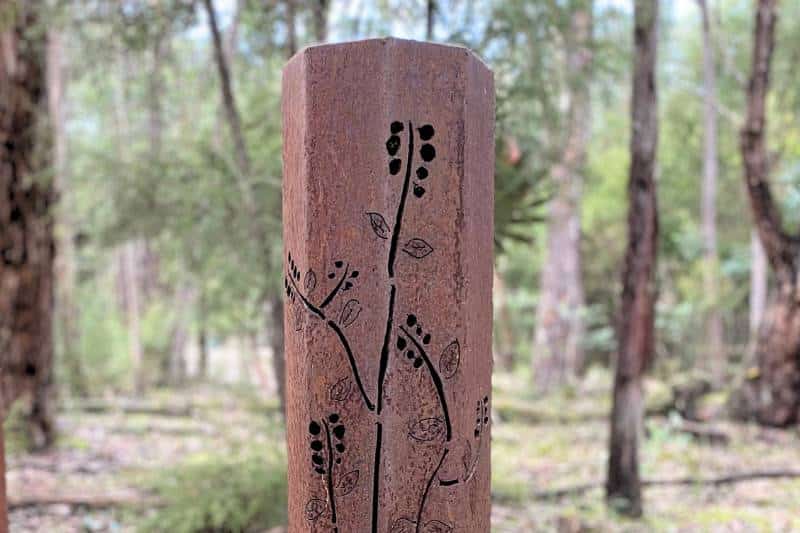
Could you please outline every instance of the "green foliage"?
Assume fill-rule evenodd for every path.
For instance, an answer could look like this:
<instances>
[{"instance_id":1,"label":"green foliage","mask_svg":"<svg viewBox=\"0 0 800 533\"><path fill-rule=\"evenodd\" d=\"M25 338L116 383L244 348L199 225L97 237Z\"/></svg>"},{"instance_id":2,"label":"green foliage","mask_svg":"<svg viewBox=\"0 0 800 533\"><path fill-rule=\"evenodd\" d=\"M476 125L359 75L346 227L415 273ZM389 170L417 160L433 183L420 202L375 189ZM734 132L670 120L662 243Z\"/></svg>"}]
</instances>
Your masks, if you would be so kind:
<instances>
[{"instance_id":1,"label":"green foliage","mask_svg":"<svg viewBox=\"0 0 800 533\"><path fill-rule=\"evenodd\" d=\"M152 480L150 487L165 504L148 517L138 530L142 532L166 533L235 532L260 531L286 523L287 485L285 457L277 452L269 455L249 453L239 458L223 457L199 457L171 470L162 473Z\"/></svg>"}]
</instances>

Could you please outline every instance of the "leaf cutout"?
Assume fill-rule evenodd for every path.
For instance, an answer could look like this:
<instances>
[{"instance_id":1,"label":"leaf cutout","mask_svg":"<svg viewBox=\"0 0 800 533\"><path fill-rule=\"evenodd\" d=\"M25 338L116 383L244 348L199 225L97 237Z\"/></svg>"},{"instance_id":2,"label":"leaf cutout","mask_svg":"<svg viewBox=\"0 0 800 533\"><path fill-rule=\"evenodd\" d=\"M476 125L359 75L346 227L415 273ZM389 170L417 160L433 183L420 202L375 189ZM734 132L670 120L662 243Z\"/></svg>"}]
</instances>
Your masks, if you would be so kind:
<instances>
[{"instance_id":1,"label":"leaf cutout","mask_svg":"<svg viewBox=\"0 0 800 533\"><path fill-rule=\"evenodd\" d=\"M371 225L374 232L379 238L384 239L388 239L390 233L390 229L386 221L382 215L376 212L368 212L367 215L369 219Z\"/></svg>"},{"instance_id":2,"label":"leaf cutout","mask_svg":"<svg viewBox=\"0 0 800 533\"><path fill-rule=\"evenodd\" d=\"M433 252L433 248L425 241L419 238L415 238L408 241L403 248L403 251L409 255L417 259L421 259Z\"/></svg>"},{"instance_id":3,"label":"leaf cutout","mask_svg":"<svg viewBox=\"0 0 800 533\"><path fill-rule=\"evenodd\" d=\"M395 520L391 527L390 533L416 533L416 522L413 521L407 518L400 518Z\"/></svg>"},{"instance_id":4,"label":"leaf cutout","mask_svg":"<svg viewBox=\"0 0 800 533\"><path fill-rule=\"evenodd\" d=\"M304 286L307 293L311 293L316 288L317 284L317 278L315 272L311 269L305 274L304 282Z\"/></svg>"},{"instance_id":5,"label":"leaf cutout","mask_svg":"<svg viewBox=\"0 0 800 533\"><path fill-rule=\"evenodd\" d=\"M432 441L440 437L444 433L445 427L444 421L440 418L436 417L426 418L420 420L413 425L409 433L409 437L420 442L427 442Z\"/></svg>"},{"instance_id":6,"label":"leaf cutout","mask_svg":"<svg viewBox=\"0 0 800 533\"><path fill-rule=\"evenodd\" d=\"M330 396L331 400L338 402L346 401L349 398L352 391L352 382L349 377L345 377L336 382L330 389Z\"/></svg>"},{"instance_id":7,"label":"leaf cutout","mask_svg":"<svg viewBox=\"0 0 800 533\"><path fill-rule=\"evenodd\" d=\"M312 498L306 503L304 511L305 518L310 521L315 521L326 511L327 505L325 501L321 499L317 498Z\"/></svg>"},{"instance_id":8,"label":"leaf cutout","mask_svg":"<svg viewBox=\"0 0 800 533\"><path fill-rule=\"evenodd\" d=\"M335 491L337 495L344 496L352 492L357 485L359 480L359 470L354 470L344 475L337 483Z\"/></svg>"},{"instance_id":9,"label":"leaf cutout","mask_svg":"<svg viewBox=\"0 0 800 533\"><path fill-rule=\"evenodd\" d=\"M362 309L360 302L355 299L350 299L344 306L341 313L339 322L343 327L347 327L353 323L358 317Z\"/></svg>"},{"instance_id":10,"label":"leaf cutout","mask_svg":"<svg viewBox=\"0 0 800 533\"><path fill-rule=\"evenodd\" d=\"M439 370L441 375L446 379L452 378L458 371L460 363L460 345L457 339L448 345L443 351L439 360Z\"/></svg>"},{"instance_id":11,"label":"leaf cutout","mask_svg":"<svg viewBox=\"0 0 800 533\"><path fill-rule=\"evenodd\" d=\"M453 531L453 527L450 525L438 520L431 520L424 525L422 529L422 533L450 533Z\"/></svg>"}]
</instances>

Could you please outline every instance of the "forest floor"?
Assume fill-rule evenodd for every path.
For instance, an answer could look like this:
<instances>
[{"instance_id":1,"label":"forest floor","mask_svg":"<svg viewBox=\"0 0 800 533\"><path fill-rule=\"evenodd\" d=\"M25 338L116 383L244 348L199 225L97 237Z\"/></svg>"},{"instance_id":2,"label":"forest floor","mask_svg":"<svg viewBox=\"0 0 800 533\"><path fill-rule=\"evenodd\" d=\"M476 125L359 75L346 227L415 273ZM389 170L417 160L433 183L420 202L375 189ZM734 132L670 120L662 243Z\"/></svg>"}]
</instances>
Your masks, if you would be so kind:
<instances>
[{"instance_id":1,"label":"forest floor","mask_svg":"<svg viewBox=\"0 0 800 533\"><path fill-rule=\"evenodd\" d=\"M725 422L704 425L702 430L711 429L712 438L697 438L686 433L675 415L647 417L647 437L642 448L642 472L645 480L668 483L646 486L644 520L628 521L605 509L602 490L606 457L608 390L606 378L590 380L577 391L564 391L537 399L525 392L524 380L503 376L496 378L493 417L493 532L674 531L800 531L800 478L737 480L719 478L757 471L771 476L784 471L800 476L800 433ZM182 390L157 391L140 401L112 399L69 406L60 413L60 440L55 451L37 455L22 454L11 438L8 476L12 532L134 531L160 529L141 525L163 504L152 490L154 482L187 462L234 456L244 448L260 451L282 449L283 431L274 406L259 400L253 394L205 385ZM577 489L556 498L558 489Z\"/></svg>"}]
</instances>

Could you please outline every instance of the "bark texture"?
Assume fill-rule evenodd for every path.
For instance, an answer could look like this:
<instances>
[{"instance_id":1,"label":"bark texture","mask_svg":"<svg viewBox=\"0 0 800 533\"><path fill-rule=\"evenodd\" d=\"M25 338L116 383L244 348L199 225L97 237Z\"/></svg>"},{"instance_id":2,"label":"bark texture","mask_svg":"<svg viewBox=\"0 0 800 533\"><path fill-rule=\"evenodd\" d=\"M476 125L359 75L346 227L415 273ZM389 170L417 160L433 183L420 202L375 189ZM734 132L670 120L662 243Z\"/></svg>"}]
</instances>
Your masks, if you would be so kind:
<instances>
[{"instance_id":1,"label":"bark texture","mask_svg":"<svg viewBox=\"0 0 800 533\"><path fill-rule=\"evenodd\" d=\"M619 329L619 350L616 363L610 430L610 447L606 495L610 504L626 514L638 517L642 512L641 483L639 474L638 451L641 432L643 399L642 378L654 355L654 319L656 295L656 275L658 220L655 169L658 129L656 75L658 0L637 0L635 4L634 42L635 46L632 103L631 162L628 186L628 241L622 281L621 318Z\"/></svg>"},{"instance_id":2,"label":"bark texture","mask_svg":"<svg viewBox=\"0 0 800 533\"><path fill-rule=\"evenodd\" d=\"M745 182L756 227L770 266L775 275L776 289L762 320L755 350L759 373L748 385L751 411L761 423L782 426L798 422L800 405L800 301L798 282L798 263L800 256L800 236L788 233L783 227L780 211L773 198L769 183L769 162L765 139L766 129L766 100L769 89L771 64L775 42L775 29L777 21L777 0L758 0L756 11L751 71L747 88L747 116L740 135L740 146L745 168Z\"/></svg>"},{"instance_id":3,"label":"bark texture","mask_svg":"<svg viewBox=\"0 0 800 533\"><path fill-rule=\"evenodd\" d=\"M490 423L493 233L494 95L491 71L464 48L389 39L305 48L286 65L283 78L284 158L283 218L286 249L285 304L289 471L289 531L419 532L450 531L488 532L490 527Z\"/></svg>"},{"instance_id":4,"label":"bark texture","mask_svg":"<svg viewBox=\"0 0 800 533\"><path fill-rule=\"evenodd\" d=\"M42 142L46 128L42 118L46 112L45 39L31 31L37 24L38 2L16 3L19 9L15 18L0 29L0 408L3 413L21 392L33 391L49 381L52 363L52 330L54 237L50 211L54 198L51 184L45 179L44 172L48 164L49 142ZM9 2L5 0L0 5L8 7Z\"/></svg>"},{"instance_id":5,"label":"bark texture","mask_svg":"<svg viewBox=\"0 0 800 533\"><path fill-rule=\"evenodd\" d=\"M702 234L704 249L704 289L707 306L706 324L708 353L711 371L717 383L723 383L726 364L726 356L723 335L723 323L720 311L720 293L717 230L717 211L716 207L718 172L718 142L717 89L714 50L708 4L706 0L697 0L701 12L703 53L704 101L704 132L703 169L701 205Z\"/></svg>"},{"instance_id":6,"label":"bark texture","mask_svg":"<svg viewBox=\"0 0 800 533\"><path fill-rule=\"evenodd\" d=\"M591 114L590 85L592 58L592 1L586 0L573 12L567 42L568 97L569 101L566 124L566 144L560 160L553 169L552 176L557 188L555 197L551 200L547 229L547 250L540 281L540 297L537 309L534 349L534 376L537 389L543 390L566 383L581 371L584 359L583 340L585 329L582 314L585 302L582 278L580 244L581 222L580 206L583 187L583 175L591 126L589 118Z\"/></svg>"}]
</instances>

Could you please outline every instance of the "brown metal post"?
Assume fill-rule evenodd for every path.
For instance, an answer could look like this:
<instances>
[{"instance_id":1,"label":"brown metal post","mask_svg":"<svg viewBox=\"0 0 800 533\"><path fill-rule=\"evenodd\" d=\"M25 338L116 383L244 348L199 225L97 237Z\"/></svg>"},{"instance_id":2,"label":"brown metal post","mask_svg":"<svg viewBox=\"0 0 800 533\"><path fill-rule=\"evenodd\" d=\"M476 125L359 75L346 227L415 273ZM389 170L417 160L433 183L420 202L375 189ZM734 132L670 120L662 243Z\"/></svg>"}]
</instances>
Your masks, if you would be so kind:
<instances>
[{"instance_id":1,"label":"brown metal post","mask_svg":"<svg viewBox=\"0 0 800 533\"><path fill-rule=\"evenodd\" d=\"M494 130L494 93L492 72L468 49L393 39L380 39L306 48L289 61L283 74L285 298L289 472L289 531L312 531L417 533L488 532L490 528L490 445Z\"/></svg>"}]
</instances>

